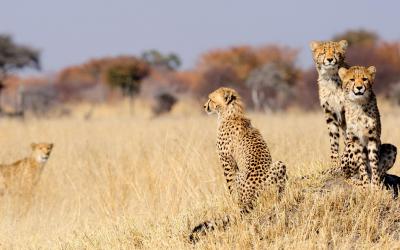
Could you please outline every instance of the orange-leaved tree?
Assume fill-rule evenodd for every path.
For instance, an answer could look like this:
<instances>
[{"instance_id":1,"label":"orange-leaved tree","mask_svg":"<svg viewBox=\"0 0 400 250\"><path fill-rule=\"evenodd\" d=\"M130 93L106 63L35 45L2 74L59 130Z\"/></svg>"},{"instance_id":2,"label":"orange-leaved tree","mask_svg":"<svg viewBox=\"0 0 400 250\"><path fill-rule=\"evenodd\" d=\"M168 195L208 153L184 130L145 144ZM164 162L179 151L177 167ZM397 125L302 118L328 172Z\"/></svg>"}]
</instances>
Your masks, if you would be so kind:
<instances>
[{"instance_id":1,"label":"orange-leaved tree","mask_svg":"<svg viewBox=\"0 0 400 250\"><path fill-rule=\"evenodd\" d=\"M137 58L133 56L120 56L108 64L107 68L104 73L104 78L106 83L112 87L116 87L121 90L123 95L129 97L130 101L130 113L132 113L132 101L134 97L139 93L142 80L147 77L150 73L150 67L146 62L141 59Z\"/></svg>"},{"instance_id":2,"label":"orange-leaved tree","mask_svg":"<svg viewBox=\"0 0 400 250\"><path fill-rule=\"evenodd\" d=\"M246 99L250 99L250 91L253 85L245 85L246 81L254 70L258 69L267 64L272 63L277 67L279 71L283 71L286 79L292 84L298 75L298 71L295 64L298 53L297 49L274 45L260 46L262 47L242 46L233 47L225 49L218 49L207 52L201 56L197 65L197 71L201 73L202 77L202 81L199 85L198 93L203 95L220 86L229 86L238 89Z\"/></svg>"}]
</instances>

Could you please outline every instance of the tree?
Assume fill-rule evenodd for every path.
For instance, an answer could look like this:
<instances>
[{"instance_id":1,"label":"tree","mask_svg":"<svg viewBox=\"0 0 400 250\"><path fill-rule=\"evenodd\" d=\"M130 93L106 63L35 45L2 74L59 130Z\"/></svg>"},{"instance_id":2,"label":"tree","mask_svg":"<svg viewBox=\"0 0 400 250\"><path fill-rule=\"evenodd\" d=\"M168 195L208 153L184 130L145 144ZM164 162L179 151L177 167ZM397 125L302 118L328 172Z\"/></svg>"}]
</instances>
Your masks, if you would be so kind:
<instances>
[{"instance_id":1,"label":"tree","mask_svg":"<svg viewBox=\"0 0 400 250\"><path fill-rule=\"evenodd\" d=\"M40 64L39 51L30 47L23 45L16 44L10 36L6 35L0 35L0 87L3 87L3 83L8 74L16 70L19 70L25 68L32 68L40 70Z\"/></svg>"},{"instance_id":2,"label":"tree","mask_svg":"<svg viewBox=\"0 0 400 250\"><path fill-rule=\"evenodd\" d=\"M4 87L4 82L8 75L14 71L20 70L24 68L32 68L40 70L39 51L27 46L23 45L16 44L10 36L6 35L0 35L0 94Z\"/></svg>"},{"instance_id":3,"label":"tree","mask_svg":"<svg viewBox=\"0 0 400 250\"><path fill-rule=\"evenodd\" d=\"M174 53L172 53L165 55L156 50L150 50L143 52L141 58L154 68L162 70L173 71L177 70L180 67L181 63L179 56Z\"/></svg>"},{"instance_id":4,"label":"tree","mask_svg":"<svg viewBox=\"0 0 400 250\"><path fill-rule=\"evenodd\" d=\"M347 40L349 47L356 46L368 46L376 44L378 42L379 38L378 34L372 31L369 31L364 29L360 29L358 30L349 30L343 33L338 34L333 37L333 40L338 41L343 40Z\"/></svg>"},{"instance_id":5,"label":"tree","mask_svg":"<svg viewBox=\"0 0 400 250\"><path fill-rule=\"evenodd\" d=\"M268 45L259 47L245 46L230 47L232 48L212 50L201 55L199 62L197 65L197 71L202 75L202 79L199 94L212 90L220 86L230 86L240 90L243 98L246 102L250 102L250 95L248 86L245 83L252 71L268 63L274 63L282 67L286 67L291 70L295 71L295 61L299 50L281 46Z\"/></svg>"},{"instance_id":6,"label":"tree","mask_svg":"<svg viewBox=\"0 0 400 250\"><path fill-rule=\"evenodd\" d=\"M295 77L289 67L284 67L286 66L270 62L259 68L252 71L247 79L246 84L251 89L251 97L256 110L271 111L275 111L283 109L287 104L293 94L291 88L294 85Z\"/></svg>"},{"instance_id":7,"label":"tree","mask_svg":"<svg viewBox=\"0 0 400 250\"><path fill-rule=\"evenodd\" d=\"M120 88L124 96L127 96L131 99L140 92L140 84L143 79L147 77L150 73L150 68L148 64L142 60L132 56L122 56L117 59L111 62L108 67L105 71L105 81L112 87L116 87Z\"/></svg>"},{"instance_id":8,"label":"tree","mask_svg":"<svg viewBox=\"0 0 400 250\"><path fill-rule=\"evenodd\" d=\"M226 49L222 49L212 50L203 54L200 58L199 63L197 67L206 72L213 71L212 68L219 69L229 69L234 74L238 81L235 83L241 84L243 83L251 71L258 66L259 66L259 62L256 54L253 48L249 46L239 46Z\"/></svg>"},{"instance_id":9,"label":"tree","mask_svg":"<svg viewBox=\"0 0 400 250\"><path fill-rule=\"evenodd\" d=\"M234 88L237 90L244 86L239 84L240 80L236 73L232 67L223 65L213 66L203 70L202 73L200 83L197 87L195 91L201 96L205 96L209 93L216 89L220 87L229 87Z\"/></svg>"}]
</instances>

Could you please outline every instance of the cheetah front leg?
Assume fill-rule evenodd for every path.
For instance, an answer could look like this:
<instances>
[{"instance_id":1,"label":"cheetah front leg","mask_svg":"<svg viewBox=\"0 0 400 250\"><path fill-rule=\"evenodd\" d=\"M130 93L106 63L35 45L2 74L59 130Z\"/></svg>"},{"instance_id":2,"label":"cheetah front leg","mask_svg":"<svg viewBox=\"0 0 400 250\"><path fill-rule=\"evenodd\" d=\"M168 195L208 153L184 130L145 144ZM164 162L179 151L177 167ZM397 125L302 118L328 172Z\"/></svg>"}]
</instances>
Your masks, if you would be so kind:
<instances>
[{"instance_id":1,"label":"cheetah front leg","mask_svg":"<svg viewBox=\"0 0 400 250\"><path fill-rule=\"evenodd\" d=\"M331 164L335 167L339 165L339 124L337 120L337 117L335 117L335 114L330 111L331 110L325 108L324 110L326 119L326 121L328 128L330 144L331 158Z\"/></svg>"},{"instance_id":2,"label":"cheetah front leg","mask_svg":"<svg viewBox=\"0 0 400 250\"><path fill-rule=\"evenodd\" d=\"M370 167L371 175L371 184L374 186L378 186L380 183L380 179L378 171L379 167L379 151L380 143L376 138L372 137L370 137L367 146L368 154L368 158Z\"/></svg>"},{"instance_id":3,"label":"cheetah front leg","mask_svg":"<svg viewBox=\"0 0 400 250\"><path fill-rule=\"evenodd\" d=\"M238 174L239 169L235 160L231 156L224 154L220 154L219 156L219 160L222 166L224 171L224 175L226 180L229 193L232 194L234 187L234 182L236 178L237 172Z\"/></svg>"},{"instance_id":4,"label":"cheetah front leg","mask_svg":"<svg viewBox=\"0 0 400 250\"><path fill-rule=\"evenodd\" d=\"M354 150L354 159L351 159L355 161L354 165L356 166L355 170L358 171L362 186L366 187L369 182L370 184L369 172L368 174L367 156L362 145L360 143L358 139L356 139Z\"/></svg>"},{"instance_id":5,"label":"cheetah front leg","mask_svg":"<svg viewBox=\"0 0 400 250\"><path fill-rule=\"evenodd\" d=\"M351 135L347 135L344 154L342 155L341 164L341 168L346 179L356 178L357 173L361 181L356 185L366 185L369 181L369 177L367 169L367 162L366 155L360 142L359 138L356 137L350 134Z\"/></svg>"},{"instance_id":6,"label":"cheetah front leg","mask_svg":"<svg viewBox=\"0 0 400 250\"><path fill-rule=\"evenodd\" d=\"M332 168L330 173L335 176L337 175L341 175L348 179L352 177L354 174L358 172L357 165L356 163L354 151L355 151L355 146L353 142L350 138L346 138L345 148L343 153L341 157L340 168Z\"/></svg>"}]
</instances>

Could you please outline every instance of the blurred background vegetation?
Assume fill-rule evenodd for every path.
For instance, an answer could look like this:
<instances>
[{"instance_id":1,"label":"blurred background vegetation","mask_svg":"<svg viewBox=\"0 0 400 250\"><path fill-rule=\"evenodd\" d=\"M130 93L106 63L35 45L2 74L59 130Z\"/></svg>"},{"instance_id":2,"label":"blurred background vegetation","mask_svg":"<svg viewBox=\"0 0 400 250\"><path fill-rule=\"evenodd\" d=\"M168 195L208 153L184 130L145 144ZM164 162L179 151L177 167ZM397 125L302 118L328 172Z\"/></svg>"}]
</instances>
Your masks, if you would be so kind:
<instances>
[{"instance_id":1,"label":"blurred background vegetation","mask_svg":"<svg viewBox=\"0 0 400 250\"><path fill-rule=\"evenodd\" d=\"M19 72L25 68L40 70L40 52L32 45L22 45L15 42L11 36L4 34L0 36L0 111L2 116L22 116L28 112L37 116L47 116L53 109L61 110L57 115L68 115L68 111L62 108L67 104L87 102L94 107L98 104L112 104L123 99L132 101L139 97L150 101L153 114L158 115L169 112L181 99L191 99L197 102L202 102L209 92L220 86L228 86L237 89L243 96L248 108L262 112L276 112L294 108L308 111L318 107L317 81L317 73L314 67L305 68L298 64L299 48L283 46L276 44L266 44L258 47L243 45L224 48L216 48L200 54L195 66L188 70L180 70L181 58L173 52L165 54L155 49L150 49L138 55L119 55L101 58L93 58L82 64L69 66L54 74L40 74L34 77L20 76ZM375 89L379 95L396 105L400 105L400 41L384 41L377 33L361 29L359 30L349 30L333 36L333 40L347 39L349 43L347 54L347 62L351 65L375 65L378 70Z\"/></svg>"}]
</instances>

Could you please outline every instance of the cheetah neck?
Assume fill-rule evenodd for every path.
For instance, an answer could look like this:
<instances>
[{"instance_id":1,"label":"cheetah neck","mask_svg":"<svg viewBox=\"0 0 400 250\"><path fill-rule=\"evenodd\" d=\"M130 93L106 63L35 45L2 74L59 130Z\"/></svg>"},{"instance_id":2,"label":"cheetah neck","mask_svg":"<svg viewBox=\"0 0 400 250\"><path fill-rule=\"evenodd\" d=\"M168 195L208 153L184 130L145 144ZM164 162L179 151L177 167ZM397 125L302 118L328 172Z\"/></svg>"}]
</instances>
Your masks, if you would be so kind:
<instances>
[{"instance_id":1,"label":"cheetah neck","mask_svg":"<svg viewBox=\"0 0 400 250\"><path fill-rule=\"evenodd\" d=\"M333 87L340 87L340 82L341 84L340 78L338 74L338 68L336 67L328 69L324 68L320 67L322 66L317 66L318 76L318 82L319 84L324 83L329 83L335 86L331 86Z\"/></svg>"},{"instance_id":2,"label":"cheetah neck","mask_svg":"<svg viewBox=\"0 0 400 250\"><path fill-rule=\"evenodd\" d=\"M48 160L40 156L32 154L28 159L27 157L27 162L28 160L31 164L31 166L36 167L43 167L46 163L47 161Z\"/></svg>"},{"instance_id":3,"label":"cheetah neck","mask_svg":"<svg viewBox=\"0 0 400 250\"><path fill-rule=\"evenodd\" d=\"M220 121L237 117L243 117L244 115L244 110L243 106L237 103L233 103L229 105L228 105L224 111L217 114Z\"/></svg>"}]
</instances>

